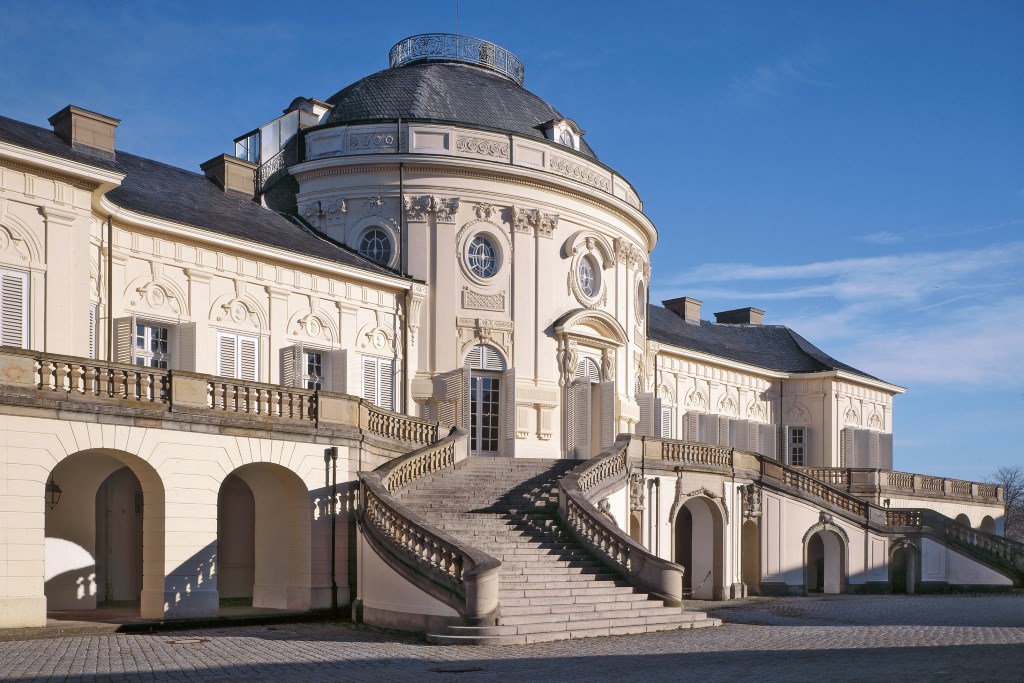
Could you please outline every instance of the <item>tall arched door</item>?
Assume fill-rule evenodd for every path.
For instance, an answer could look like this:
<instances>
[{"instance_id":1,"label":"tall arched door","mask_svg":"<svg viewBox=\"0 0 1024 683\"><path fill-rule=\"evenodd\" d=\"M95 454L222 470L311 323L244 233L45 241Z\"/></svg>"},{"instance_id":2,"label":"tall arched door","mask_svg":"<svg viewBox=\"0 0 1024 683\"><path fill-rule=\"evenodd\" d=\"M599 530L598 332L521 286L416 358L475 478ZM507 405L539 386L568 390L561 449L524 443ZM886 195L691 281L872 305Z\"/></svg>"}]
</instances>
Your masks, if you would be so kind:
<instances>
[{"instance_id":1,"label":"tall arched door","mask_svg":"<svg viewBox=\"0 0 1024 683\"><path fill-rule=\"evenodd\" d=\"M597 363L593 358L585 357L578 361L574 378L568 393L567 413L569 457L584 459L591 457L610 447L614 440L614 383L610 381L602 382L601 372Z\"/></svg>"},{"instance_id":2,"label":"tall arched door","mask_svg":"<svg viewBox=\"0 0 1024 683\"><path fill-rule=\"evenodd\" d=\"M512 456L514 444L515 394L514 370L508 369L503 355L493 346L481 344L472 347L467 354L463 366L466 371L468 400L464 420L469 435L471 455L483 456Z\"/></svg>"}]
</instances>

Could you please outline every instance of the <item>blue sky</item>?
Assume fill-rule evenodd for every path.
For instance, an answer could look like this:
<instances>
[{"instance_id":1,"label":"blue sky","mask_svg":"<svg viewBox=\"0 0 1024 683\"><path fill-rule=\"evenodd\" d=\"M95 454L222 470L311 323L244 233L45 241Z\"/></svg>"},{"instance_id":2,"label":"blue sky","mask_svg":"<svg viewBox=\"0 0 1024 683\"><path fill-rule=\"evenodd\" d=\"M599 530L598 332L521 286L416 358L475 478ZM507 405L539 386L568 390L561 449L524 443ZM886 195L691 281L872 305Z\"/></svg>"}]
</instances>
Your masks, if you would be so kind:
<instances>
[{"instance_id":1,"label":"blue sky","mask_svg":"<svg viewBox=\"0 0 1024 683\"><path fill-rule=\"evenodd\" d=\"M652 299L689 295L704 300L706 313L752 304L767 311L766 322L789 324L835 357L910 390L895 402L896 468L980 479L1000 465L1024 463L1024 172L1024 2L1002 2L565 2L461 0L461 32L491 39L517 53L526 65L526 86L580 123L601 159L633 181L661 235L653 260ZM0 114L45 126L47 117L69 102L120 118L119 148L192 169L230 146L233 138L271 119L297 95L325 98L351 82L386 66L388 47L407 34L454 30L454 2L300 3L27 2L0 0Z\"/></svg>"}]
</instances>

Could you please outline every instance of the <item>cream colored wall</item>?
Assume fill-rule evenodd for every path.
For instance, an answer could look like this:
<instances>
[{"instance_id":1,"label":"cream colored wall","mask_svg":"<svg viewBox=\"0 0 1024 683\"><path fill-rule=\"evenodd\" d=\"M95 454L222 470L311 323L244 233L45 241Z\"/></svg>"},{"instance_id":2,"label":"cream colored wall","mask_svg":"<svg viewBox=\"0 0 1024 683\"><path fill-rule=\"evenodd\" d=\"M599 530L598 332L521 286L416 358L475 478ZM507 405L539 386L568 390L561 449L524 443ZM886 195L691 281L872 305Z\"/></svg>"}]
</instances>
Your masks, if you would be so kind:
<instances>
[{"instance_id":1,"label":"cream colored wall","mask_svg":"<svg viewBox=\"0 0 1024 683\"><path fill-rule=\"evenodd\" d=\"M44 488L51 471L71 456L108 475L112 459L131 468L141 482L145 499L144 522L145 543L142 616L153 618L217 615L216 564L218 493L226 476L246 465L262 462L304 491L288 499L293 509L288 524L288 538L305 536L307 540L295 547L289 562L297 562L288 585L267 588L272 606L298 608L329 605L329 517L323 513L324 489L323 444L252 437L14 415L0 415L0 472L4 472L4 488L0 493L0 529L4 530L0 551L0 623L4 626L41 626L45 620L44 576L51 576L45 558L68 559L67 555L46 556L47 530L60 532L60 537L91 552L96 484L90 477L78 477L71 469L67 478L57 482L65 492L51 516L46 513ZM372 469L380 459L341 445L338 482L354 482L358 468ZM90 564L79 568L83 575L65 576L51 588L66 597L68 583L88 578ZM338 555L338 576L346 576L345 552ZM283 507L264 504L266 513L279 516ZM87 589L79 606L93 605ZM265 546L271 554L280 552L281 538L277 539L278 548ZM344 534L348 522L339 518L339 532ZM104 457L90 458L88 453L99 453ZM257 489L257 509L262 504Z\"/></svg>"},{"instance_id":2,"label":"cream colored wall","mask_svg":"<svg viewBox=\"0 0 1024 683\"><path fill-rule=\"evenodd\" d=\"M951 584L1011 586L1013 582L1005 576L975 562L969 558L926 538L921 541L921 582L947 582Z\"/></svg>"},{"instance_id":3,"label":"cream colored wall","mask_svg":"<svg viewBox=\"0 0 1024 683\"><path fill-rule=\"evenodd\" d=\"M999 505L993 505L953 499L947 500L940 500L933 498L898 497L881 494L880 497L889 498L891 508L924 508L934 510L952 519L956 518L962 514L969 518L971 526L977 529L981 527L983 518L987 516L991 517L996 526L996 534L1003 535L1005 508Z\"/></svg>"}]
</instances>

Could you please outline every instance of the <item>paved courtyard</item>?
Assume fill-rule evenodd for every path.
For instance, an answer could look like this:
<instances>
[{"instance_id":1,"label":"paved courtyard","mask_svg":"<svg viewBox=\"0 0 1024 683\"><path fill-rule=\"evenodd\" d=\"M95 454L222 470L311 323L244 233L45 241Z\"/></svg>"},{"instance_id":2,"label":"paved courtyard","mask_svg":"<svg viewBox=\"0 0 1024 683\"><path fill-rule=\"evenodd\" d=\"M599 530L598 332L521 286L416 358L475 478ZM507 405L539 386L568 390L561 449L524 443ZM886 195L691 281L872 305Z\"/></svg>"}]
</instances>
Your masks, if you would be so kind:
<instances>
[{"instance_id":1,"label":"paved courtyard","mask_svg":"<svg viewBox=\"0 0 1024 683\"><path fill-rule=\"evenodd\" d=\"M436 647L405 635L349 624L305 623L137 634L105 634L0 642L0 677L4 680L287 681L521 681L545 679L559 681L766 681L866 681L935 680L1003 681L1024 679L1024 595L950 595L946 596L839 596L800 598L758 599L704 605L727 623L719 628L508 647Z\"/></svg>"}]
</instances>

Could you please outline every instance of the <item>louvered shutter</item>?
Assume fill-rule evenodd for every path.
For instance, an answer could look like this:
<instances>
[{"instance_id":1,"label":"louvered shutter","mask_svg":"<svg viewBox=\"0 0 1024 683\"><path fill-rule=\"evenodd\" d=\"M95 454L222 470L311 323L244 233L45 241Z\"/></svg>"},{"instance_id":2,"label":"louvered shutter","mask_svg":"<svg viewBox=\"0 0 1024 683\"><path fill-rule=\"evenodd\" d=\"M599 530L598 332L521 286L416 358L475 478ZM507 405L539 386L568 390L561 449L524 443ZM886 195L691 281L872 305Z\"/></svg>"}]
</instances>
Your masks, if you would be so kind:
<instances>
[{"instance_id":1,"label":"louvered shutter","mask_svg":"<svg viewBox=\"0 0 1024 683\"><path fill-rule=\"evenodd\" d=\"M5 270L0 272L0 345L22 348L28 348L28 278L27 273Z\"/></svg>"},{"instance_id":2,"label":"louvered shutter","mask_svg":"<svg viewBox=\"0 0 1024 683\"><path fill-rule=\"evenodd\" d=\"M850 427L844 427L840 433L840 449L839 466L844 468L849 467L853 467L855 453L854 442L854 430Z\"/></svg>"},{"instance_id":3,"label":"louvered shutter","mask_svg":"<svg viewBox=\"0 0 1024 683\"><path fill-rule=\"evenodd\" d=\"M854 464L853 466L857 468L865 468L870 467L870 445L867 433L867 430L859 429L850 429L853 433L855 451Z\"/></svg>"},{"instance_id":4,"label":"louvered shutter","mask_svg":"<svg viewBox=\"0 0 1024 683\"><path fill-rule=\"evenodd\" d=\"M748 450L746 429L746 425L745 421L731 418L728 422L728 445L741 450Z\"/></svg>"},{"instance_id":5,"label":"louvered shutter","mask_svg":"<svg viewBox=\"0 0 1024 683\"><path fill-rule=\"evenodd\" d=\"M328 352L326 362L329 368L330 375L327 386L331 392L355 394L358 386L357 364L348 362L349 358L349 351L343 349Z\"/></svg>"},{"instance_id":6,"label":"louvered shutter","mask_svg":"<svg viewBox=\"0 0 1024 683\"><path fill-rule=\"evenodd\" d=\"M377 383L377 375L378 371L377 366L376 359L372 358L362 358L362 397L376 406L378 400Z\"/></svg>"},{"instance_id":7,"label":"louvered shutter","mask_svg":"<svg viewBox=\"0 0 1024 683\"><path fill-rule=\"evenodd\" d=\"M641 392L637 397L640 415L640 419L637 428L637 435L654 436L656 433L656 425L659 423L654 419L655 411L655 398L653 393L649 392Z\"/></svg>"},{"instance_id":8,"label":"louvered shutter","mask_svg":"<svg viewBox=\"0 0 1024 683\"><path fill-rule=\"evenodd\" d=\"M661 438L672 439L672 429L671 408L664 407L660 409L660 421L659 430Z\"/></svg>"},{"instance_id":9,"label":"louvered shutter","mask_svg":"<svg viewBox=\"0 0 1024 683\"><path fill-rule=\"evenodd\" d=\"M600 426L601 432L601 451L608 449L614 444L615 436L615 387L613 381L600 383L599 388L600 398L601 422Z\"/></svg>"},{"instance_id":10,"label":"louvered shutter","mask_svg":"<svg viewBox=\"0 0 1024 683\"><path fill-rule=\"evenodd\" d=\"M176 348L176 360L175 369L193 372L197 370L196 360L197 352L196 323L184 323L176 326L174 330L175 337L174 341Z\"/></svg>"},{"instance_id":11,"label":"louvered shutter","mask_svg":"<svg viewBox=\"0 0 1024 683\"><path fill-rule=\"evenodd\" d=\"M394 360L379 359L377 362L378 370L378 405L387 410L392 411L396 411L395 394L395 381Z\"/></svg>"},{"instance_id":12,"label":"louvered shutter","mask_svg":"<svg viewBox=\"0 0 1024 683\"><path fill-rule=\"evenodd\" d=\"M760 428L762 425L753 421L746 421L747 431L747 450L751 452L758 453L762 452L762 449L760 436L761 432Z\"/></svg>"},{"instance_id":13,"label":"louvered shutter","mask_svg":"<svg viewBox=\"0 0 1024 683\"><path fill-rule=\"evenodd\" d=\"M469 412L471 408L471 399L473 391L470 383L472 379L468 368L460 368L456 376L459 381L459 426L469 431Z\"/></svg>"},{"instance_id":14,"label":"louvered shutter","mask_svg":"<svg viewBox=\"0 0 1024 683\"><path fill-rule=\"evenodd\" d=\"M792 465L792 427L786 424L782 429L780 440L781 451L779 461L787 465Z\"/></svg>"},{"instance_id":15,"label":"louvered shutter","mask_svg":"<svg viewBox=\"0 0 1024 683\"><path fill-rule=\"evenodd\" d=\"M592 442L591 389L591 384L589 380L578 380L571 385L576 397L575 401L576 419L576 448L575 457L582 459L590 458L592 449Z\"/></svg>"},{"instance_id":16,"label":"louvered shutter","mask_svg":"<svg viewBox=\"0 0 1024 683\"><path fill-rule=\"evenodd\" d=\"M88 348L89 358L96 359L97 355L97 304L91 304L89 309L88 332Z\"/></svg>"},{"instance_id":17,"label":"louvered shutter","mask_svg":"<svg viewBox=\"0 0 1024 683\"><path fill-rule=\"evenodd\" d=\"M501 380L501 387L503 394L503 415L502 426L504 433L503 457L510 457L514 455L516 432L516 397L515 372L514 368L503 372Z\"/></svg>"},{"instance_id":18,"label":"louvered shutter","mask_svg":"<svg viewBox=\"0 0 1024 683\"><path fill-rule=\"evenodd\" d=\"M700 442L699 429L699 423L700 413L696 411L687 411L683 417L683 433L682 437L684 441L691 442Z\"/></svg>"},{"instance_id":19,"label":"louvered shutter","mask_svg":"<svg viewBox=\"0 0 1024 683\"><path fill-rule=\"evenodd\" d=\"M892 470L893 466L893 437L891 433L881 433L879 436L879 459L878 468L885 470Z\"/></svg>"},{"instance_id":20,"label":"louvered shutter","mask_svg":"<svg viewBox=\"0 0 1024 683\"><path fill-rule=\"evenodd\" d=\"M717 442L718 446L729 447L729 417L720 415L717 418Z\"/></svg>"},{"instance_id":21,"label":"louvered shutter","mask_svg":"<svg viewBox=\"0 0 1024 683\"><path fill-rule=\"evenodd\" d=\"M779 438L777 425L773 424L759 424L760 433L760 441L761 455L778 460L778 442Z\"/></svg>"},{"instance_id":22,"label":"louvered shutter","mask_svg":"<svg viewBox=\"0 0 1024 683\"><path fill-rule=\"evenodd\" d=\"M483 369L483 345L474 345L467 354L465 359L464 366L475 369Z\"/></svg>"},{"instance_id":23,"label":"louvered shutter","mask_svg":"<svg viewBox=\"0 0 1024 683\"><path fill-rule=\"evenodd\" d=\"M575 382L567 386L565 422L564 426L566 443L566 457L574 457L578 438L578 434L576 417L577 411L577 395L575 389Z\"/></svg>"},{"instance_id":24,"label":"louvered shutter","mask_svg":"<svg viewBox=\"0 0 1024 683\"><path fill-rule=\"evenodd\" d=\"M811 457L811 431L810 427L802 427L803 433L804 461L803 466L809 467L814 466L814 462Z\"/></svg>"},{"instance_id":25,"label":"louvered shutter","mask_svg":"<svg viewBox=\"0 0 1024 683\"><path fill-rule=\"evenodd\" d=\"M879 436L878 432L870 430L865 430L865 436L868 442L868 467L876 470L879 466Z\"/></svg>"},{"instance_id":26,"label":"louvered shutter","mask_svg":"<svg viewBox=\"0 0 1024 683\"><path fill-rule=\"evenodd\" d=\"M259 381L259 366L258 339L251 337L239 337L239 350L238 354L239 360L239 379L250 381Z\"/></svg>"},{"instance_id":27,"label":"louvered shutter","mask_svg":"<svg viewBox=\"0 0 1024 683\"><path fill-rule=\"evenodd\" d=\"M302 380L304 367L303 366L303 349L301 343L284 347L280 351L281 382L283 386L292 387L299 387L303 386Z\"/></svg>"},{"instance_id":28,"label":"louvered shutter","mask_svg":"<svg viewBox=\"0 0 1024 683\"><path fill-rule=\"evenodd\" d=\"M129 364L133 362L133 356L135 329L135 320L134 316L119 318L114 320L114 362Z\"/></svg>"},{"instance_id":29,"label":"louvered shutter","mask_svg":"<svg viewBox=\"0 0 1024 683\"><path fill-rule=\"evenodd\" d=\"M224 333L218 333L217 342L218 346L217 365L217 374L221 376L234 378L238 378L238 369L237 336Z\"/></svg>"}]
</instances>

